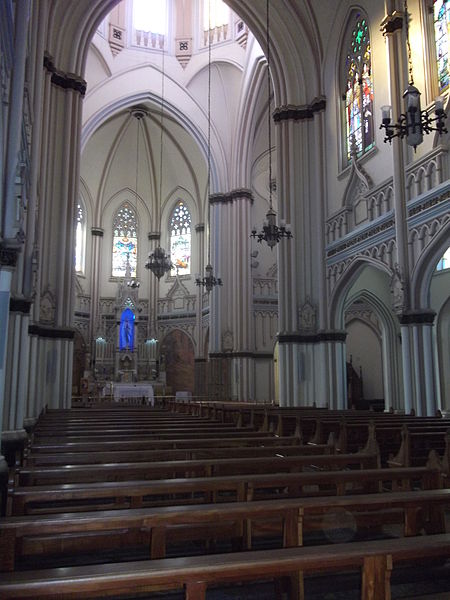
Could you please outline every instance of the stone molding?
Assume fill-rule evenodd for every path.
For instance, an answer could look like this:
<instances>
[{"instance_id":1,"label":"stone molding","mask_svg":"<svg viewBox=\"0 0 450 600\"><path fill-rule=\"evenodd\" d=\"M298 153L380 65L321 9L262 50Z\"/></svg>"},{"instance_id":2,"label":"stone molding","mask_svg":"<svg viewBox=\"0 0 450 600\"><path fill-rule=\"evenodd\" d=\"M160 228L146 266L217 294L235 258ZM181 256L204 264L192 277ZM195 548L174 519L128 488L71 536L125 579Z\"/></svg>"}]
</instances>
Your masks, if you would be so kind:
<instances>
[{"instance_id":1,"label":"stone molding","mask_svg":"<svg viewBox=\"0 0 450 600\"><path fill-rule=\"evenodd\" d=\"M22 313L26 315L30 313L32 302L32 300L23 298L10 297L9 312L15 312Z\"/></svg>"},{"instance_id":2,"label":"stone molding","mask_svg":"<svg viewBox=\"0 0 450 600\"><path fill-rule=\"evenodd\" d=\"M223 204L232 202L237 199L249 199L253 204L253 195L250 189L244 188L239 188L226 193L221 193L211 194L209 197L209 204Z\"/></svg>"},{"instance_id":3,"label":"stone molding","mask_svg":"<svg viewBox=\"0 0 450 600\"><path fill-rule=\"evenodd\" d=\"M426 310L408 311L398 315L398 318L401 325L410 325L412 324L417 325L421 324L432 325L436 316L436 311L424 309Z\"/></svg>"},{"instance_id":4,"label":"stone molding","mask_svg":"<svg viewBox=\"0 0 450 600\"><path fill-rule=\"evenodd\" d=\"M273 114L273 118L274 122L287 121L289 120L298 121L313 119L315 113L323 111L326 109L326 100L324 97L320 97L313 100L311 104L301 106L287 105L276 108Z\"/></svg>"},{"instance_id":5,"label":"stone molding","mask_svg":"<svg viewBox=\"0 0 450 600\"><path fill-rule=\"evenodd\" d=\"M38 324L30 324L28 330L29 335L35 335L39 337L55 339L65 339L72 340L74 339L75 331L74 329L66 328L56 328L42 325Z\"/></svg>"},{"instance_id":6,"label":"stone molding","mask_svg":"<svg viewBox=\"0 0 450 600\"><path fill-rule=\"evenodd\" d=\"M302 333L298 332L292 333L279 333L277 337L279 344L295 343L308 344L313 344L327 342L345 342L348 333L344 331L324 331L315 334L311 333Z\"/></svg>"},{"instance_id":7,"label":"stone molding","mask_svg":"<svg viewBox=\"0 0 450 600\"><path fill-rule=\"evenodd\" d=\"M18 248L14 248L0 245L0 267L14 267L16 266L20 250Z\"/></svg>"}]
</instances>

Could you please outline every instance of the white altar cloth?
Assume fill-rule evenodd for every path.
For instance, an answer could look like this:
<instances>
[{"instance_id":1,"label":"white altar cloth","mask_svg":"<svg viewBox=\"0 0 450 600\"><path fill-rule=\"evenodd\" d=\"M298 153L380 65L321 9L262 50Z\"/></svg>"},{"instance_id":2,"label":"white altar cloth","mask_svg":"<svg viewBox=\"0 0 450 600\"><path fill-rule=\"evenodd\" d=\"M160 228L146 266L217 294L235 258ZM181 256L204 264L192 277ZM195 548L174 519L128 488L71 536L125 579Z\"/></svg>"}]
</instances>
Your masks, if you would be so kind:
<instances>
[{"instance_id":1,"label":"white altar cloth","mask_svg":"<svg viewBox=\"0 0 450 600\"><path fill-rule=\"evenodd\" d=\"M154 401L154 397L153 386L149 384L139 383L135 384L125 383L115 383L114 386L114 398L116 401L123 398L140 398L144 397L147 404L151 404L153 407Z\"/></svg>"}]
</instances>

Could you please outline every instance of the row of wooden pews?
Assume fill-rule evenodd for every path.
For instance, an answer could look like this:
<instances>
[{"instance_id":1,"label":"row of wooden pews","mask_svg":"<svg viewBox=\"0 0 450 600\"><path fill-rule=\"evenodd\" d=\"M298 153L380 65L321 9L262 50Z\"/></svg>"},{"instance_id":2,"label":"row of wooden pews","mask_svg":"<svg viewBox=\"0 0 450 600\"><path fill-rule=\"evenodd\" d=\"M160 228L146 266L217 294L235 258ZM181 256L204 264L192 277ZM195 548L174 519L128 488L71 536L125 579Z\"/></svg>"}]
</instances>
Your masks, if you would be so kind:
<instances>
[{"instance_id":1,"label":"row of wooden pews","mask_svg":"<svg viewBox=\"0 0 450 600\"><path fill-rule=\"evenodd\" d=\"M205 600L208 586L258 580L275 580L274 596L305 599L304 575L361 570L361 600L387 600L390 596L390 575L393 569L428 558L444 561L450 557L450 535L446 533L445 511L450 505L450 489L445 489L442 455L434 454L429 461L413 466L380 467L379 431L397 431L397 415L378 420L360 414L360 432L367 431L358 447L337 448L334 422L341 426L345 415L304 409L284 411L223 405L219 408L171 403L159 408L133 407L47 411L34 428L23 461L11 471L8 494L7 517L0 520L0 598L92 598L184 588L186 600ZM353 414L345 426L356 431L358 417ZM413 421L415 428L435 426L419 419ZM411 426L411 418L405 417L399 431ZM388 531L389 539L373 539ZM318 427L327 439L316 436Z\"/></svg>"}]
</instances>

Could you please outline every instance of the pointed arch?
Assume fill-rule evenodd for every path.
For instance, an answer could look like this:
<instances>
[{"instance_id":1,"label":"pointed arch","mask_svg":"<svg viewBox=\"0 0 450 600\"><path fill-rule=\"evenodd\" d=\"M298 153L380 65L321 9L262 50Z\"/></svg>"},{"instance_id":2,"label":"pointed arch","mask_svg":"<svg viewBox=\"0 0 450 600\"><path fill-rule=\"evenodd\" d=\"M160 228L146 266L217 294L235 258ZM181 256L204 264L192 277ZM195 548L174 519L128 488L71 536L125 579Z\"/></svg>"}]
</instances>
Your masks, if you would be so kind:
<instances>
[{"instance_id":1,"label":"pointed arch","mask_svg":"<svg viewBox=\"0 0 450 600\"><path fill-rule=\"evenodd\" d=\"M124 202L118 209L114 215L112 226L113 231L112 256L112 277L124 277L126 276L136 277L138 237L138 219L135 210L129 202ZM128 266L130 272L127 273Z\"/></svg>"},{"instance_id":2,"label":"pointed arch","mask_svg":"<svg viewBox=\"0 0 450 600\"><path fill-rule=\"evenodd\" d=\"M350 161L353 152L360 156L372 148L374 143L373 106L374 94L372 72L372 63L369 24L367 16L361 9L353 9L349 16L343 39L340 62L340 86L343 109L343 144L345 148L342 154L346 159L346 163Z\"/></svg>"},{"instance_id":3,"label":"pointed arch","mask_svg":"<svg viewBox=\"0 0 450 600\"><path fill-rule=\"evenodd\" d=\"M178 199L171 213L169 224L170 252L173 267L171 271L171 275L186 275L191 273L191 214L187 205L182 199Z\"/></svg>"}]
</instances>

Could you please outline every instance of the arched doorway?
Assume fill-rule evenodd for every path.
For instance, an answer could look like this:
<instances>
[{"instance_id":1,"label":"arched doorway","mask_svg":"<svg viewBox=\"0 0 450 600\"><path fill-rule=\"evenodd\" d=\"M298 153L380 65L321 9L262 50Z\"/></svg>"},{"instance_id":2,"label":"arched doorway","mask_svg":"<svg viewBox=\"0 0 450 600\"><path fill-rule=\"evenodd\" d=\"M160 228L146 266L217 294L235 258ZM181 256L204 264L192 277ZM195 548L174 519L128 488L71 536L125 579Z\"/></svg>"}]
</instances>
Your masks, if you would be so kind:
<instances>
[{"instance_id":1,"label":"arched doorway","mask_svg":"<svg viewBox=\"0 0 450 600\"><path fill-rule=\"evenodd\" d=\"M178 391L189 391L194 394L194 349L193 344L189 336L181 330L174 330L165 337L161 345L160 354L160 360L165 362L167 389L168 393L174 394Z\"/></svg>"}]
</instances>

